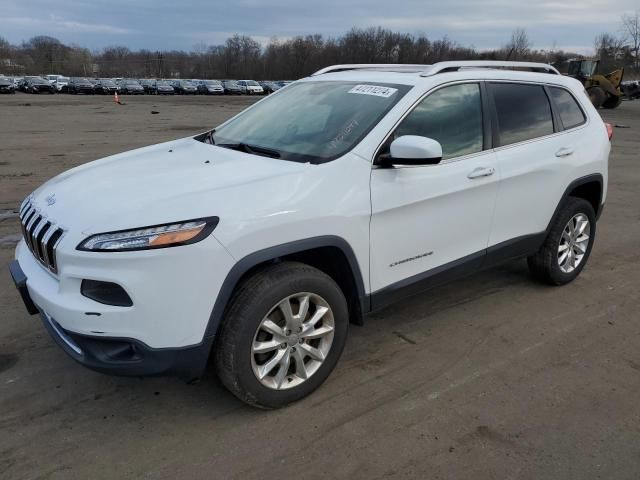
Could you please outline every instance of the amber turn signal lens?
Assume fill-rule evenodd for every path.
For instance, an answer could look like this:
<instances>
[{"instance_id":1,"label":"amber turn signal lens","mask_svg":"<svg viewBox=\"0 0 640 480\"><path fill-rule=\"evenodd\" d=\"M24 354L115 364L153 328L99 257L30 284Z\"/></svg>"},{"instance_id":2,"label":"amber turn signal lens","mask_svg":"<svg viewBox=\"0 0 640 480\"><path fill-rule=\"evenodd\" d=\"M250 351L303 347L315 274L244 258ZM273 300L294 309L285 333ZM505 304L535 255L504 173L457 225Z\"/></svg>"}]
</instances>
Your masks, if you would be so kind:
<instances>
[{"instance_id":1,"label":"amber turn signal lens","mask_svg":"<svg viewBox=\"0 0 640 480\"><path fill-rule=\"evenodd\" d=\"M189 230L172 232L162 233L149 240L149 246L159 246L168 245L185 242L190 240L196 236L202 231L205 226L205 223L200 226Z\"/></svg>"}]
</instances>

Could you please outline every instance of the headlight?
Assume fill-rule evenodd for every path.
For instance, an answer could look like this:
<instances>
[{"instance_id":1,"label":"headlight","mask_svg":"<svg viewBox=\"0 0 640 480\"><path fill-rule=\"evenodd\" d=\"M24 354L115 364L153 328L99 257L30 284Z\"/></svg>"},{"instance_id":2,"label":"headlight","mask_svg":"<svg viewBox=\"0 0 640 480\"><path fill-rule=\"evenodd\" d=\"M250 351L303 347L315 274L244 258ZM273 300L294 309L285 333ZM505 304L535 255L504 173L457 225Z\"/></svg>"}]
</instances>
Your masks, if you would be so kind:
<instances>
[{"instance_id":1,"label":"headlight","mask_svg":"<svg viewBox=\"0 0 640 480\"><path fill-rule=\"evenodd\" d=\"M180 222L139 228L140 229L125 230L92 235L79 244L77 249L84 251L131 251L164 248L192 244L200 241L208 236L212 232L219 222L219 217L208 217Z\"/></svg>"}]
</instances>

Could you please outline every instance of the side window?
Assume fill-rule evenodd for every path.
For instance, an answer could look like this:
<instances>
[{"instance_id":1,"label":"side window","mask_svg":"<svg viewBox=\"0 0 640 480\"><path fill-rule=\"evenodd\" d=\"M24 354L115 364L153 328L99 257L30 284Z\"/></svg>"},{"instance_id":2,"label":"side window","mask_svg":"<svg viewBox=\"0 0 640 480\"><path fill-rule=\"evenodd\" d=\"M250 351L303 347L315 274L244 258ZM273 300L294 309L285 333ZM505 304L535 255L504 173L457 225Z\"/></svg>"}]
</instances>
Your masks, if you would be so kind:
<instances>
[{"instance_id":1,"label":"side window","mask_svg":"<svg viewBox=\"0 0 640 480\"><path fill-rule=\"evenodd\" d=\"M525 84L503 83L493 83L491 86L497 114L499 139L499 145L503 146L552 134L554 130L551 108L546 94L542 86Z\"/></svg>"},{"instance_id":2,"label":"side window","mask_svg":"<svg viewBox=\"0 0 640 480\"><path fill-rule=\"evenodd\" d=\"M555 87L548 87L554 105L565 129L570 129L585 123L586 119L584 113L571 93L564 89Z\"/></svg>"},{"instance_id":3,"label":"side window","mask_svg":"<svg viewBox=\"0 0 640 480\"><path fill-rule=\"evenodd\" d=\"M442 146L444 159L480 152L483 148L483 125L481 100L479 84L472 83L455 85L439 89L425 98L402 122L394 133L393 138L405 135L417 135L431 138L438 141Z\"/></svg>"}]
</instances>

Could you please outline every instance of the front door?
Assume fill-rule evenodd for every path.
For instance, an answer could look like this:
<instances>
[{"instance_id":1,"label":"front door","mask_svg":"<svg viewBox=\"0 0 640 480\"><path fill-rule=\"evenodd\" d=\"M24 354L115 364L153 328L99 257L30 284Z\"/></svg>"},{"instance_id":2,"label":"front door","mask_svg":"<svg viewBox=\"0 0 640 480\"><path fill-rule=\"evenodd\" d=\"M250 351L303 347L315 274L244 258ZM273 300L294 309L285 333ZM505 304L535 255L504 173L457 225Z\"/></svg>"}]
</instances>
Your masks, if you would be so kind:
<instances>
[{"instance_id":1,"label":"front door","mask_svg":"<svg viewBox=\"0 0 640 480\"><path fill-rule=\"evenodd\" d=\"M494 208L499 174L496 170L494 152L483 148L486 143L483 126L482 97L479 83L464 83L441 87L428 95L404 119L393 133L387 143L402 135L419 135L435 139L441 143L443 150L443 160L437 165L386 168L373 167L371 178L372 215L370 229L371 247L371 288L376 305L376 293L382 292L382 298L390 292L405 290L400 288L427 278L438 272L458 267L468 262L480 263L487 247Z\"/></svg>"}]
</instances>

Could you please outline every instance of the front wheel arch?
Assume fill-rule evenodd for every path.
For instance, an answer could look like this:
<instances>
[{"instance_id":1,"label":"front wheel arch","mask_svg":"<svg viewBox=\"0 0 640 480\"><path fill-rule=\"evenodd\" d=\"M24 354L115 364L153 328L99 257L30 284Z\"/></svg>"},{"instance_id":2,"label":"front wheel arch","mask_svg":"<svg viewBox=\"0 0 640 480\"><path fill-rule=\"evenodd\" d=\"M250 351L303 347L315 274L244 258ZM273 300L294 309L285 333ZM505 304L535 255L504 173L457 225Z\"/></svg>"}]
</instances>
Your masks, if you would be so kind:
<instances>
[{"instance_id":1,"label":"front wheel arch","mask_svg":"<svg viewBox=\"0 0 640 480\"><path fill-rule=\"evenodd\" d=\"M285 261L296 261L310 265L326 273L336 281L348 299L350 311L350 318L353 323L361 324L363 315L370 310L369 299L365 292L363 277L354 252L349 243L341 237L328 235L294 241L260 250L244 257L234 265L227 275L219 292L207 325L205 333L205 340L212 341L217 333L229 303L234 293L243 280L262 267L274 263ZM343 260L341 268L329 267L324 259L331 258L334 262L341 258L336 255L341 255ZM333 257L326 257L319 254L333 252ZM343 276L338 276L337 272L341 272Z\"/></svg>"}]
</instances>

